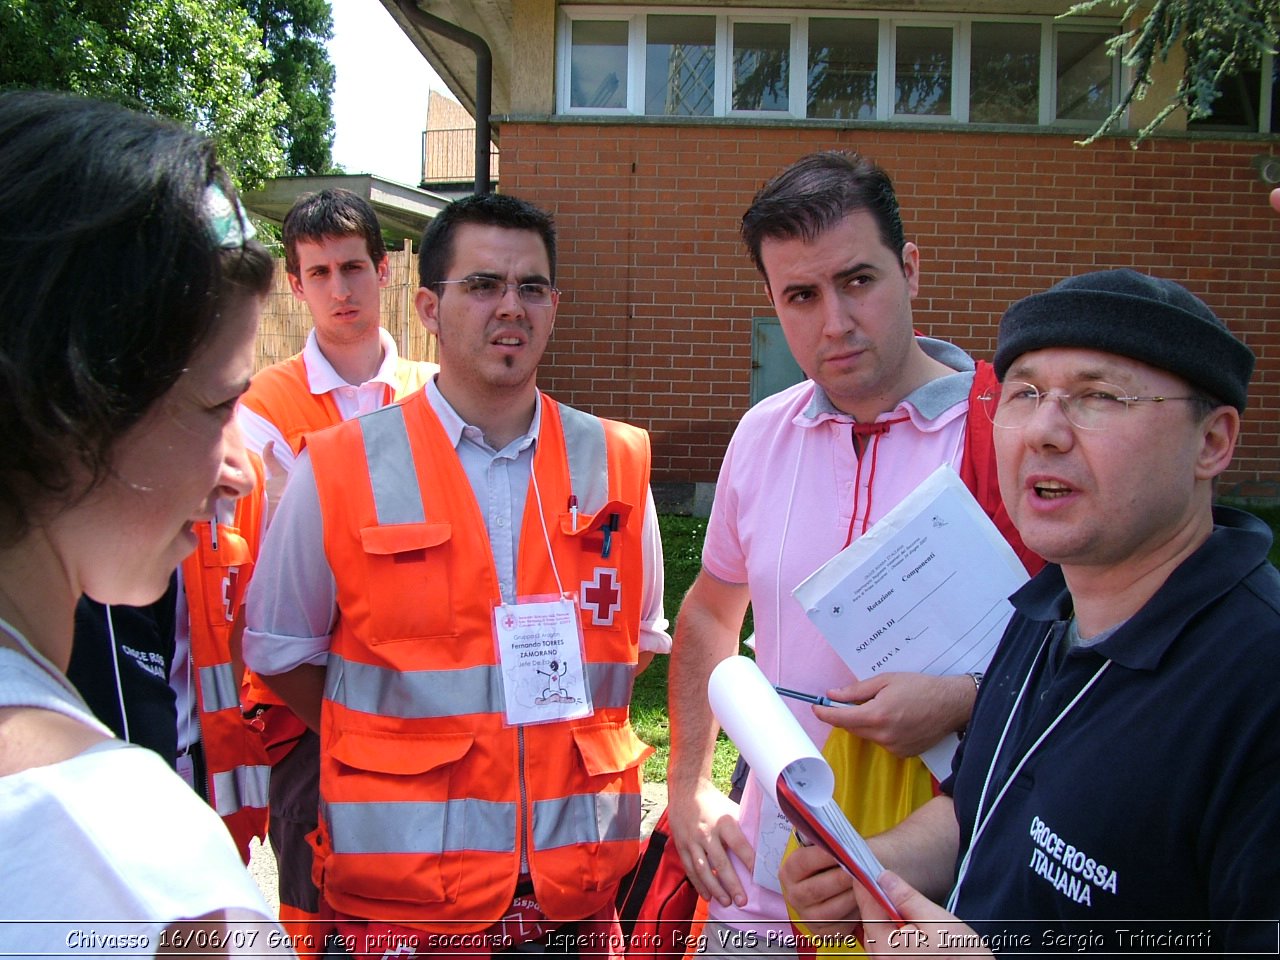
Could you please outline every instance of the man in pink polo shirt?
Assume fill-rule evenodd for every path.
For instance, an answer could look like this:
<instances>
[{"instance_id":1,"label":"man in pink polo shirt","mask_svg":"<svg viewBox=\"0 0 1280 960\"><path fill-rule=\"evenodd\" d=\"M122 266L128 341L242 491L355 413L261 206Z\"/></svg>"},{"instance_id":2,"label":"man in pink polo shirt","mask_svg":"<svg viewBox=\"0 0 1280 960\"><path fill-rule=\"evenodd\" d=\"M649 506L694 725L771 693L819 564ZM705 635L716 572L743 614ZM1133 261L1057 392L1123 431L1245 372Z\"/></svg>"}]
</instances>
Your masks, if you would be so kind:
<instances>
[{"instance_id":1,"label":"man in pink polo shirt","mask_svg":"<svg viewBox=\"0 0 1280 960\"><path fill-rule=\"evenodd\" d=\"M933 781L917 754L967 723L980 676L936 677L898 672L858 682L790 595L795 586L878 520L943 462L954 466L1020 554L1025 552L1002 507L996 486L989 423L968 415L976 384L994 384L993 372L951 344L913 334L911 302L919 290L920 253L905 237L892 184L885 171L858 155L832 152L805 156L762 187L743 218L742 234L797 363L810 379L760 402L743 417L724 458L704 547L702 570L681 607L670 672L672 750L669 777L671 830L690 878L710 904L705 954L785 954L791 932L776 873L790 831L754 779L748 779L740 808L717 790L708 778L716 728L706 697L707 676L718 662L735 653L747 605L754 613L757 663L772 683L834 697L851 705L832 708L791 704L801 725L832 760L843 783L839 796L853 823L865 832L889 827L933 795Z\"/></svg>"}]
</instances>

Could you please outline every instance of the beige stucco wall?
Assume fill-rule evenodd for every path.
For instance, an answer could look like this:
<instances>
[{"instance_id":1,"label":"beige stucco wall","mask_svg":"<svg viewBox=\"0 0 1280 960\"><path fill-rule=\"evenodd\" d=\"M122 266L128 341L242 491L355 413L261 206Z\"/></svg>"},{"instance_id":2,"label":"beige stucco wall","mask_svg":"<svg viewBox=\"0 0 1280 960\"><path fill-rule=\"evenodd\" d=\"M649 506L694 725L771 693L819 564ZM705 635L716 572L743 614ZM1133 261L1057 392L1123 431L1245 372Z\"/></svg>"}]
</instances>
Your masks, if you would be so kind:
<instances>
[{"instance_id":1,"label":"beige stucco wall","mask_svg":"<svg viewBox=\"0 0 1280 960\"><path fill-rule=\"evenodd\" d=\"M1167 61L1161 61L1157 58L1151 69L1152 84L1143 99L1132 101L1129 110L1129 126L1135 129L1141 129L1151 122L1175 92L1185 65L1186 53L1180 42L1171 50ZM1162 122L1161 131L1166 133L1186 130L1186 110L1179 108L1172 113ZM1129 30L1139 24L1148 11L1142 8L1128 23ZM1130 81L1131 73L1126 66L1122 75L1125 89Z\"/></svg>"},{"instance_id":2,"label":"beige stucco wall","mask_svg":"<svg viewBox=\"0 0 1280 960\"><path fill-rule=\"evenodd\" d=\"M514 45L512 61L513 74L510 86L510 112L517 114L550 114L554 112L555 96L555 54L556 0L513 0L513 35Z\"/></svg>"}]
</instances>

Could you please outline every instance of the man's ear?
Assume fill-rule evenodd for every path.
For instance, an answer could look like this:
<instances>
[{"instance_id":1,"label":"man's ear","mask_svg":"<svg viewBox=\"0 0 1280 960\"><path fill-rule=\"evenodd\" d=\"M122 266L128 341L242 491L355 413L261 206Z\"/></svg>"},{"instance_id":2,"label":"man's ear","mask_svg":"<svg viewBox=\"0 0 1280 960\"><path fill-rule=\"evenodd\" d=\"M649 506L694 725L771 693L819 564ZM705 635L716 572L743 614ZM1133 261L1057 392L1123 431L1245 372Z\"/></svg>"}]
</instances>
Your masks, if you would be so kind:
<instances>
[{"instance_id":1,"label":"man's ear","mask_svg":"<svg viewBox=\"0 0 1280 960\"><path fill-rule=\"evenodd\" d=\"M419 318L425 329L430 333L439 337L439 298L435 291L427 287L419 287L415 295L414 304Z\"/></svg>"},{"instance_id":2,"label":"man's ear","mask_svg":"<svg viewBox=\"0 0 1280 960\"><path fill-rule=\"evenodd\" d=\"M902 252L902 264L903 272L908 284L909 295L912 299L918 294L919 280L919 270L920 256L918 247L913 242L906 242Z\"/></svg>"},{"instance_id":3,"label":"man's ear","mask_svg":"<svg viewBox=\"0 0 1280 960\"><path fill-rule=\"evenodd\" d=\"M379 286L384 287L388 285L390 280L389 258L385 253L383 257L376 267Z\"/></svg>"},{"instance_id":4,"label":"man's ear","mask_svg":"<svg viewBox=\"0 0 1280 960\"><path fill-rule=\"evenodd\" d=\"M1202 444L1196 463L1196 479L1210 479L1224 472L1231 463L1240 428L1240 414L1233 406L1220 406L1207 416L1200 427Z\"/></svg>"},{"instance_id":5,"label":"man's ear","mask_svg":"<svg viewBox=\"0 0 1280 960\"><path fill-rule=\"evenodd\" d=\"M304 301L305 297L300 277L296 274L292 273L287 273L288 283L293 294L299 301Z\"/></svg>"}]
</instances>

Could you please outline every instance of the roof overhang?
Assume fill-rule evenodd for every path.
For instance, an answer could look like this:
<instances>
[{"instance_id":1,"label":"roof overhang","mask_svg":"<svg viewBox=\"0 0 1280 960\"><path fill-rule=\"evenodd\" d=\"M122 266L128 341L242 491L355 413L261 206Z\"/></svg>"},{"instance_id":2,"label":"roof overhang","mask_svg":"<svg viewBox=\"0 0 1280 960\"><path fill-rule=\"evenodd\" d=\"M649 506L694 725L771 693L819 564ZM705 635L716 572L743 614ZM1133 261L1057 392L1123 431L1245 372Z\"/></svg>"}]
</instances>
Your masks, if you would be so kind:
<instances>
[{"instance_id":1,"label":"roof overhang","mask_svg":"<svg viewBox=\"0 0 1280 960\"><path fill-rule=\"evenodd\" d=\"M416 6L482 38L489 46L493 60L492 91L492 109L495 114L509 112L513 48L512 24L513 0L380 0L383 6L468 112L475 116L477 88L475 53L460 44L414 24L403 10L407 7Z\"/></svg>"},{"instance_id":2,"label":"roof overhang","mask_svg":"<svg viewBox=\"0 0 1280 960\"><path fill-rule=\"evenodd\" d=\"M250 212L278 224L301 195L326 189L345 188L367 200L377 213L384 234L391 238L419 240L427 224L450 200L441 195L367 174L272 178L259 190L243 194L243 202Z\"/></svg>"}]
</instances>

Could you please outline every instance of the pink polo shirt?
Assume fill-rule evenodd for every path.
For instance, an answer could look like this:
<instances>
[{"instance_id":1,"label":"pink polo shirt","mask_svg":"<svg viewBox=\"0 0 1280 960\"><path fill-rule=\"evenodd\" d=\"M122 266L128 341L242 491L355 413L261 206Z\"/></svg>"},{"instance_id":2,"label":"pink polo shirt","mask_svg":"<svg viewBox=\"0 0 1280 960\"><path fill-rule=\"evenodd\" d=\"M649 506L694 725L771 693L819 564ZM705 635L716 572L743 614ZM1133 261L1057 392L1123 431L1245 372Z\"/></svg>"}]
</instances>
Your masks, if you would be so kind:
<instances>
[{"instance_id":1,"label":"pink polo shirt","mask_svg":"<svg viewBox=\"0 0 1280 960\"><path fill-rule=\"evenodd\" d=\"M853 681L853 675L816 629L791 594L792 589L845 546L851 527L854 537L873 524L944 462L959 470L974 362L961 350L940 341L919 338L928 354L960 372L923 385L876 422L908 418L869 438L860 466L853 441L853 418L835 409L822 390L809 380L763 400L744 415L730 443L723 462L704 545L703 566L710 575L726 583L749 586L755 627L756 662L772 683L817 694ZM748 871L734 859L749 900L745 909L711 903L710 917L729 924L749 923L761 936L768 929L790 930L785 905L779 895L754 883ZM741 825L749 840L756 845L762 790L752 775L742 798ZM784 701L820 749L832 728L816 719L807 704Z\"/></svg>"}]
</instances>

